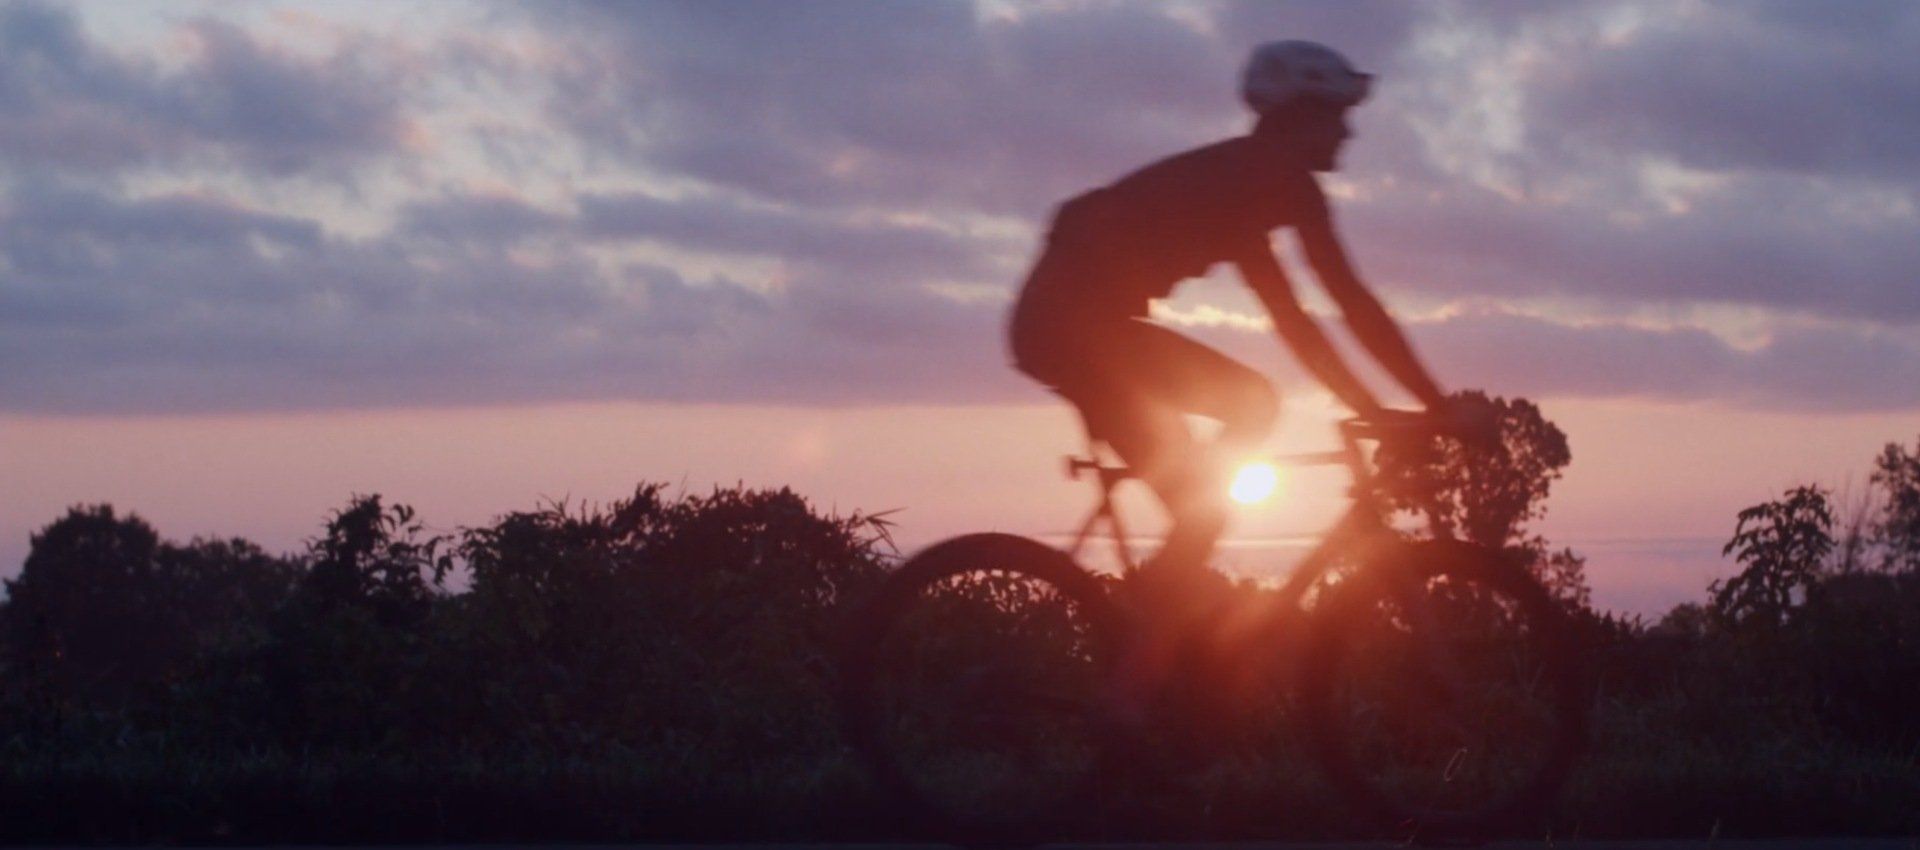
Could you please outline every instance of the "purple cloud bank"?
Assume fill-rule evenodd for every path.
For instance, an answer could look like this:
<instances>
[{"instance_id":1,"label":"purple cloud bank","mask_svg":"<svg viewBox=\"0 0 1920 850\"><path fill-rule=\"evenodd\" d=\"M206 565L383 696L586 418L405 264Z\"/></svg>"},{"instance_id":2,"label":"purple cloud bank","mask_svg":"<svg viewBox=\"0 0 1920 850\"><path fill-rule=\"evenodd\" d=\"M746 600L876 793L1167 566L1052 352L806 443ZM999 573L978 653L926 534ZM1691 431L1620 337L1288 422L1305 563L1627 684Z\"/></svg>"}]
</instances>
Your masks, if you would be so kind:
<instances>
[{"instance_id":1,"label":"purple cloud bank","mask_svg":"<svg viewBox=\"0 0 1920 850\"><path fill-rule=\"evenodd\" d=\"M362 45L316 62L268 47L234 24L210 19L196 21L175 33L174 43L136 56L122 56L91 39L67 8L14 2L0 9L0 140L0 163L13 172L52 167L78 170L113 169L202 158L283 174L397 150L408 126L407 108L386 76L401 69L378 64Z\"/></svg>"},{"instance_id":2,"label":"purple cloud bank","mask_svg":"<svg viewBox=\"0 0 1920 850\"><path fill-rule=\"evenodd\" d=\"M1413 332L1447 382L1510 393L1703 399L1787 410L1920 408L1918 154L1908 143L1920 116L1920 6L1860 2L1813 14L1802 4L1704 4L1100 3L1036 6L942 2L659 2L456 8L473 21L400 37L336 20L324 49L294 49L256 21L160 18L156 37L110 43L63 6L0 4L0 410L102 412L286 409L619 398L795 403L986 402L1043 398L1005 367L1001 317L1053 202L1151 159L1244 128L1231 79L1248 46L1273 36L1321 38L1382 75L1381 96L1365 108L1335 203L1355 255L1392 304L1468 304ZM1747 317L1739 335L1709 319L1648 324L1646 311ZM1204 334L1254 358L1273 347L1250 333Z\"/></svg>"}]
</instances>

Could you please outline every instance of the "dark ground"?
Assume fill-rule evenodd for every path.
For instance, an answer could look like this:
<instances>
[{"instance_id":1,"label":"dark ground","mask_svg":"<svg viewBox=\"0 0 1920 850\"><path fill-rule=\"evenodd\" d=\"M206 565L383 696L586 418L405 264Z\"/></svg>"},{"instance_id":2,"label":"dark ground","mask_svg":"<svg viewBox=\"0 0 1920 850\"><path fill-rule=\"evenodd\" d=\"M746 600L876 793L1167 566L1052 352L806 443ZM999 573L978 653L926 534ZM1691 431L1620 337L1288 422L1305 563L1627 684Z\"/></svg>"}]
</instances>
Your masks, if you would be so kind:
<instances>
[{"instance_id":1,"label":"dark ground","mask_svg":"<svg viewBox=\"0 0 1920 850\"><path fill-rule=\"evenodd\" d=\"M1753 840L1547 841L1533 842L1496 842L1474 846L1495 850L1530 850L1537 847L1561 850L1763 850L1920 850L1920 837L1901 839L1864 839L1833 837ZM1078 844L1042 845L1063 850L1273 850L1380 850L1424 846L1393 842L1284 843L1244 842L1236 843ZM574 850L910 850L937 850L950 845L925 844L690 844L686 845L552 845ZM544 850L548 845L473 845L470 850ZM442 850L456 850L457 845L447 845ZM399 846L380 850L405 850Z\"/></svg>"}]
</instances>

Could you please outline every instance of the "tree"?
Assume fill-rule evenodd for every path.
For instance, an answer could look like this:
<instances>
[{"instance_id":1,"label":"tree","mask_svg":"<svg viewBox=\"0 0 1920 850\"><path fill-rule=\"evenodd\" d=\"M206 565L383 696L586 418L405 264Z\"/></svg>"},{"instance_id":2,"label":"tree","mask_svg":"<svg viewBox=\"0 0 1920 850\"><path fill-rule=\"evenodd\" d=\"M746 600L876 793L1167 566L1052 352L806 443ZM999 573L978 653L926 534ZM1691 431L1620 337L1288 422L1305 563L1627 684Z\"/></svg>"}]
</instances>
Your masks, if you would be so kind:
<instances>
[{"instance_id":1,"label":"tree","mask_svg":"<svg viewBox=\"0 0 1920 850\"><path fill-rule=\"evenodd\" d=\"M1462 536L1472 543L1497 548L1524 540L1526 523L1546 516L1545 499L1571 457L1566 435L1526 399L1490 398L1479 390L1454 393L1455 402L1489 409L1498 425L1499 443L1484 447L1446 438L1418 448L1431 459L1431 463L1401 465L1407 479L1392 487L1400 508L1422 512L1441 536Z\"/></svg>"},{"instance_id":2,"label":"tree","mask_svg":"<svg viewBox=\"0 0 1920 850\"><path fill-rule=\"evenodd\" d=\"M1584 611L1591 609L1591 591L1585 576L1586 559L1566 546L1555 552L1549 549L1544 538L1536 535L1517 547L1510 547L1526 558L1536 576L1546 588L1550 596L1572 610Z\"/></svg>"},{"instance_id":3,"label":"tree","mask_svg":"<svg viewBox=\"0 0 1920 850\"><path fill-rule=\"evenodd\" d=\"M115 702L133 695L135 689L156 685L183 675L195 653L208 640L243 617L269 610L287 594L296 568L247 541L197 539L183 546L167 542L139 515L118 515L111 505L74 506L62 517L32 536L30 553L19 578L7 581L6 646L14 662L61 694L96 702Z\"/></svg>"},{"instance_id":4,"label":"tree","mask_svg":"<svg viewBox=\"0 0 1920 850\"><path fill-rule=\"evenodd\" d=\"M1885 567L1891 571L1912 573L1920 571L1920 438L1916 438L1915 448L1909 452L1897 443L1887 443L1877 460L1869 482L1885 491L1879 519L1871 526L1875 540L1885 551Z\"/></svg>"},{"instance_id":5,"label":"tree","mask_svg":"<svg viewBox=\"0 0 1920 850\"><path fill-rule=\"evenodd\" d=\"M415 623L425 616L434 596L427 577L440 581L452 567L451 557L439 551L446 539L440 536L421 537L423 526L417 522L413 508L403 504L385 507L379 494L351 497L348 506L332 514L323 536L309 542L311 564L302 591L324 606L364 607L388 626Z\"/></svg>"},{"instance_id":6,"label":"tree","mask_svg":"<svg viewBox=\"0 0 1920 850\"><path fill-rule=\"evenodd\" d=\"M1790 489L1779 499L1752 506L1739 513L1735 533L1723 548L1723 555L1732 554L1744 567L1739 575L1710 585L1715 612L1726 622L1774 627L1784 624L1820 581L1822 562L1834 548L1833 518L1826 490L1814 484Z\"/></svg>"},{"instance_id":7,"label":"tree","mask_svg":"<svg viewBox=\"0 0 1920 850\"><path fill-rule=\"evenodd\" d=\"M1544 537L1529 531L1528 524L1546 516L1546 499L1572 457L1565 433L1542 415L1537 405L1523 398L1489 398L1483 391L1469 390L1453 394L1457 403L1485 407L1496 421L1499 439L1495 445L1473 445L1450 439L1436 439L1431 445L1397 448L1414 453L1388 464L1390 502L1395 508L1423 514L1437 536L1463 536L1467 541L1505 552L1527 565L1555 598L1576 611L1587 608L1591 596L1584 574L1585 559L1566 547L1555 551Z\"/></svg>"},{"instance_id":8,"label":"tree","mask_svg":"<svg viewBox=\"0 0 1920 850\"><path fill-rule=\"evenodd\" d=\"M38 674L60 694L97 697L120 696L158 661L153 654L153 583L160 540L152 526L136 515L119 516L110 504L71 507L66 515L30 537L30 551L19 577L8 581L7 633L9 653L31 674Z\"/></svg>"}]
</instances>

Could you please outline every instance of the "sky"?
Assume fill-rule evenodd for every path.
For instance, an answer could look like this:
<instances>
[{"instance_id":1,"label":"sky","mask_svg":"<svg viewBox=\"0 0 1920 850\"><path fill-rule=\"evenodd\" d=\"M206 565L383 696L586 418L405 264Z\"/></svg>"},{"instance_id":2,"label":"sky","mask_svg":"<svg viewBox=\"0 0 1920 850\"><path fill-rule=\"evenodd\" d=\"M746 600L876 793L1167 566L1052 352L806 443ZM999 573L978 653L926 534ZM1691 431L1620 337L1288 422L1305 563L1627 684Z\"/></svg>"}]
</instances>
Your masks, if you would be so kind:
<instances>
[{"instance_id":1,"label":"sky","mask_svg":"<svg viewBox=\"0 0 1920 850\"><path fill-rule=\"evenodd\" d=\"M1157 158L1248 129L1233 80L1250 47L1275 38L1318 39L1379 76L1338 173L1324 177L1348 250L1445 386L1534 399L1569 435L1574 457L1541 529L1585 553L1600 603L1646 612L1701 593L1738 510L1805 481L1857 487L1878 447L1920 434L1920 5L1907 2L1091 2L477 2L183 3L0 3L0 575L17 570L31 532L76 502L110 501L148 517L168 536L242 535L290 549L354 491L410 502L448 529L552 498L605 502L650 479L698 492L715 484L789 485L838 511L896 509L906 545L986 526L1043 535L1067 527L1087 499L1057 469L1078 438L1070 412L1007 366L1003 319L1055 203ZM1272 340L1252 300L1219 272L1184 287L1155 314L1269 373L1286 397L1276 450L1324 448L1338 412ZM1239 520L1227 566L1258 573L1314 533L1341 504L1338 478L1301 472L1275 507ZM1285 233L1275 250L1298 267Z\"/></svg>"}]
</instances>

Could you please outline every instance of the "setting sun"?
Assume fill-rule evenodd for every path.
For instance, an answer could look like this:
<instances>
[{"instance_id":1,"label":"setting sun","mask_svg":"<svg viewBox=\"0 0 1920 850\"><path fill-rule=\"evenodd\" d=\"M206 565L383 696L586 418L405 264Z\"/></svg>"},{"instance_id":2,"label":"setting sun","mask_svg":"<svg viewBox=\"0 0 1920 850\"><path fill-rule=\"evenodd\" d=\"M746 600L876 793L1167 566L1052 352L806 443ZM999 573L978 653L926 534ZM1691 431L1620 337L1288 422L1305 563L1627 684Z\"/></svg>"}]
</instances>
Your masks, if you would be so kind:
<instances>
[{"instance_id":1,"label":"setting sun","mask_svg":"<svg viewBox=\"0 0 1920 850\"><path fill-rule=\"evenodd\" d=\"M1230 486L1230 494L1234 501L1243 504L1256 504L1269 498L1278 490L1279 470L1274 465L1260 460L1243 465L1236 471Z\"/></svg>"}]
</instances>

